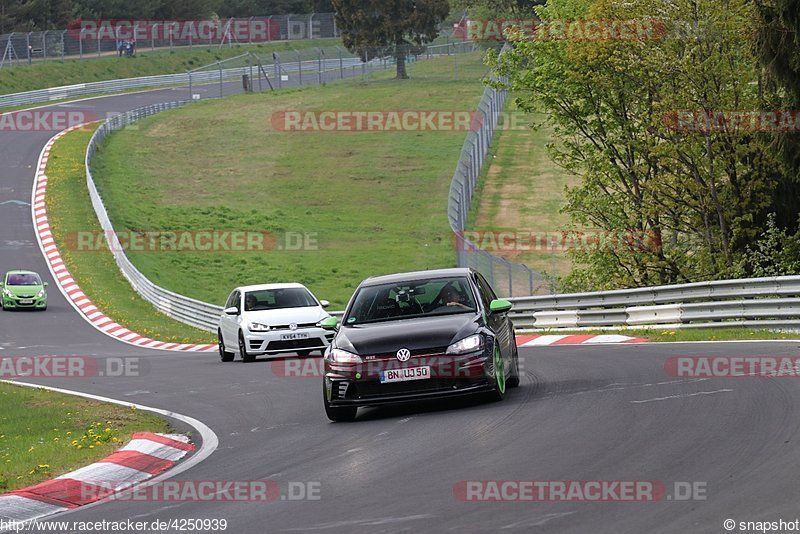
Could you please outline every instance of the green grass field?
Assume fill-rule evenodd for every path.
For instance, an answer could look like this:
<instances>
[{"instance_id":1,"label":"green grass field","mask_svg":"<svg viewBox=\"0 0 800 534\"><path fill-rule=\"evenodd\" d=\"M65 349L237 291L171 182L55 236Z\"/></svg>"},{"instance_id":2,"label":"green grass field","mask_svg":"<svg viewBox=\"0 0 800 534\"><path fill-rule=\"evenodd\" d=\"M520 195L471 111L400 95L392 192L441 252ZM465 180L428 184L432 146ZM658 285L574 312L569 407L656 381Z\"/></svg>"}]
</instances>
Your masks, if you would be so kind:
<instances>
[{"instance_id":1,"label":"green grass field","mask_svg":"<svg viewBox=\"0 0 800 534\"><path fill-rule=\"evenodd\" d=\"M410 80L394 81L392 68L376 74L369 81L349 80L325 86L265 94L241 95L218 101L204 101L142 121L137 127L114 134L94 158L94 175L116 230L233 230L270 232L277 237L277 248L256 252L128 252L132 262L152 281L179 293L220 304L236 285L277 281L301 281L320 298L331 300L333 309L342 309L358 282L368 276L398 271L453 266L456 258L446 214L447 192L466 131L382 132L289 132L276 130L270 121L274 113L290 110L475 110L483 90L481 79L486 70L478 53L458 58L458 79L454 79L453 57L436 59L409 64ZM311 246L304 250L286 250L285 235L308 237Z\"/></svg>"},{"instance_id":2,"label":"green grass field","mask_svg":"<svg viewBox=\"0 0 800 534\"><path fill-rule=\"evenodd\" d=\"M125 407L48 391L0 383L0 493L29 486L60 475L89 464L110 454L122 446L134 432L170 432L170 426L166 421L151 414Z\"/></svg>"},{"instance_id":3,"label":"green grass field","mask_svg":"<svg viewBox=\"0 0 800 534\"><path fill-rule=\"evenodd\" d=\"M88 131L74 131L57 140L51 152L47 166L48 183L46 201L48 214L54 237L67 267L80 287L96 306L117 322L138 333L161 341L184 343L214 343L216 338L212 335L171 319L158 311L150 304L139 297L119 270L110 252L106 250L77 250L76 232L89 232L93 235L102 236L102 230L92 207L86 184L84 165L85 150L92 132Z\"/></svg>"},{"instance_id":4,"label":"green grass field","mask_svg":"<svg viewBox=\"0 0 800 534\"><path fill-rule=\"evenodd\" d=\"M342 43L337 39L317 39L277 42L229 47L182 47L171 50L159 49L151 52L146 49L139 49L135 57L119 57L112 55L93 57L87 53L84 59L71 59L36 62L31 65L24 64L0 69L0 94L7 94L59 86L126 78L183 72L242 54L247 50L270 59L272 52L277 52L289 58L293 57L293 49L301 50L318 47L333 47Z\"/></svg>"},{"instance_id":5,"label":"green grass field","mask_svg":"<svg viewBox=\"0 0 800 534\"><path fill-rule=\"evenodd\" d=\"M559 212L565 200L565 187L578 184L578 177L571 175L551 161L546 151L546 145L552 141L551 129L545 128L533 131L522 125L541 120L542 116L524 117L510 101L505 115L511 119L507 128L499 130L497 138L493 141L495 152L490 164L484 171L484 181L476 198L477 207L472 210L470 230L506 232L529 232L535 236L558 235L569 228L569 215ZM523 241L519 247L512 247L508 250L489 250L494 254L504 257L511 261L524 264L537 271L560 276L567 274L572 266L567 253L552 253L542 247L529 247Z\"/></svg>"}]
</instances>

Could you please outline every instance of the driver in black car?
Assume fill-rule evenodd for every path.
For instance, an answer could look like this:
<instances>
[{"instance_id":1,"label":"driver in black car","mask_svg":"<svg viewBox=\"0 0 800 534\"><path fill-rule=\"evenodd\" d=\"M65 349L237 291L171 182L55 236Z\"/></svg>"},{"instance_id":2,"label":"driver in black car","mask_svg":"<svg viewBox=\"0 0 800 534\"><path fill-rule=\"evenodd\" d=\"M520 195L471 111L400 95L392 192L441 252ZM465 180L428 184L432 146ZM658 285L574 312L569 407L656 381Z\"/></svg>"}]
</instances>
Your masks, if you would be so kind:
<instances>
[{"instance_id":1,"label":"driver in black car","mask_svg":"<svg viewBox=\"0 0 800 534\"><path fill-rule=\"evenodd\" d=\"M443 305L448 306L456 306L460 307L464 309L472 309L468 306L464 305L461 301L461 297L459 293L452 285L447 285L449 286L445 287L442 293L442 299Z\"/></svg>"}]
</instances>

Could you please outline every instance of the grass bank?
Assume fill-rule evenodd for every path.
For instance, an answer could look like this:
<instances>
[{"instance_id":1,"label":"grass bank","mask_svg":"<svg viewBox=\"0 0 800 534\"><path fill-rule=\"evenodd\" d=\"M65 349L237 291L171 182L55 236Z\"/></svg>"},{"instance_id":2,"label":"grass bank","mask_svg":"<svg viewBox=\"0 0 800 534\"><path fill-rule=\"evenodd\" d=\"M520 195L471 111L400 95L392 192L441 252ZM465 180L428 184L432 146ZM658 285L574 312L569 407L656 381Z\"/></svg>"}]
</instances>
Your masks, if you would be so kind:
<instances>
[{"instance_id":1,"label":"grass bank","mask_svg":"<svg viewBox=\"0 0 800 534\"><path fill-rule=\"evenodd\" d=\"M0 94L8 94L60 86L135 77L185 72L189 70L242 54L247 51L267 57L271 60L272 52L291 54L293 49L300 50L319 47L331 47L342 44L339 39L316 39L311 40L285 41L261 44L241 45L230 48L196 46L192 48L182 47L171 50L159 49L151 52L146 49L137 51L137 55L132 57L118 57L114 55L94 57L87 52L84 59L71 59L36 62L30 65L24 64L0 69Z\"/></svg>"},{"instance_id":2,"label":"grass bank","mask_svg":"<svg viewBox=\"0 0 800 534\"><path fill-rule=\"evenodd\" d=\"M136 432L169 432L170 428L167 422L151 414L120 406L48 391L0 383L0 477L0 493L29 486L58 476L96 461L110 454L122 446Z\"/></svg>"},{"instance_id":3,"label":"grass bank","mask_svg":"<svg viewBox=\"0 0 800 534\"><path fill-rule=\"evenodd\" d=\"M213 343L217 339L213 335L176 321L159 312L150 304L137 295L120 271L110 252L104 249L94 250L88 247L78 250L76 236L82 233L102 238L103 233L92 206L86 183L84 164L85 150L95 126L90 130L71 132L54 143L47 165L48 180L46 202L52 232L67 267L80 287L90 300L107 315L134 332L161 341L183 343Z\"/></svg>"},{"instance_id":4,"label":"grass bank","mask_svg":"<svg viewBox=\"0 0 800 534\"><path fill-rule=\"evenodd\" d=\"M458 69L454 69L454 56L409 64L410 80L394 81L392 69L378 73L369 81L349 80L325 86L264 94L240 95L217 101L205 101L155 116L110 137L94 159L94 175L116 229L123 231L225 231L260 232L272 237L263 251L176 252L128 251L132 261L152 281L179 293L221 304L233 286L250 283L299 281L341 310L358 282L368 276L397 271L452 266L456 258L446 212L449 184L467 131L450 128L409 131L284 131L278 118L284 112L426 110L473 111L483 91L481 79L486 70L478 53L458 57Z\"/></svg>"}]
</instances>

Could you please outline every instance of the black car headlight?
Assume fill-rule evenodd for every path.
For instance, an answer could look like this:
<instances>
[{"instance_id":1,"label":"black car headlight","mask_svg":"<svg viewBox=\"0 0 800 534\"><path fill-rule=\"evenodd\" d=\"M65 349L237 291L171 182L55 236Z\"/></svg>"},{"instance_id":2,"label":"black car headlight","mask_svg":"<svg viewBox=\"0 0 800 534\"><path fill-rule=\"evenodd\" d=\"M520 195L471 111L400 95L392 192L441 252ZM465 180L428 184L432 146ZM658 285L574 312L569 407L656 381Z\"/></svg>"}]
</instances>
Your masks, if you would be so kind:
<instances>
[{"instance_id":1,"label":"black car headlight","mask_svg":"<svg viewBox=\"0 0 800 534\"><path fill-rule=\"evenodd\" d=\"M446 351L446 354L461 354L473 352L483 349L484 343L483 337L479 334L474 334L449 345Z\"/></svg>"}]
</instances>

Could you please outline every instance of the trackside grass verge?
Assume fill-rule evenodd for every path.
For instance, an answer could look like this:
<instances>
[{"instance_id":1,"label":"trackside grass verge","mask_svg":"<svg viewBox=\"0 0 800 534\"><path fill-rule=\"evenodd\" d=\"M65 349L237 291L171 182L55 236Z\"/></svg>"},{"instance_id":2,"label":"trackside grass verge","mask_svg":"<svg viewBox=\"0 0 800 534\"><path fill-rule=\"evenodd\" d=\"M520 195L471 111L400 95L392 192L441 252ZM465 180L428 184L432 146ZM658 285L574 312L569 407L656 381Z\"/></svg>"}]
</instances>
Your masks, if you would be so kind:
<instances>
[{"instance_id":1,"label":"trackside grass verge","mask_svg":"<svg viewBox=\"0 0 800 534\"><path fill-rule=\"evenodd\" d=\"M137 55L132 57L118 57L114 55L95 57L87 50L83 59L50 60L29 65L22 63L18 66L0 68L0 94L8 94L60 86L143 76L179 73L242 54L248 51L270 59L272 52L292 54L292 49L341 46L340 39L316 39L311 40L286 41L228 47L208 46L183 47L172 49L158 49L151 52L146 48L137 50Z\"/></svg>"},{"instance_id":2,"label":"trackside grass verge","mask_svg":"<svg viewBox=\"0 0 800 534\"><path fill-rule=\"evenodd\" d=\"M117 231L234 231L259 232L274 237L264 249L247 251L169 252L128 251L131 261L152 281L175 292L221 305L233 287L250 283L297 281L306 284L319 298L331 300L332 309L342 309L362 278L391 272L454 266L454 244L446 213L450 182L467 130L455 128L417 131L284 131L279 124L281 112L436 110L474 112L484 88L481 80L486 70L479 53L458 56L457 80L453 56L409 63L410 80L395 81L393 68L375 73L369 81L347 80L323 86L202 101L154 116L109 137L94 158L94 176Z\"/></svg>"},{"instance_id":3,"label":"trackside grass verge","mask_svg":"<svg viewBox=\"0 0 800 534\"><path fill-rule=\"evenodd\" d=\"M499 232L519 232L544 240L545 236L556 236L568 230L570 222L567 214L560 211L566 200L565 187L577 185L579 179L558 166L550 158L546 150L547 143L553 142L551 129L544 127L535 131L522 126L535 122L542 122L541 114L522 115L510 97L506 109L506 114L513 126L498 131L493 143L496 149L489 159L490 165L484 171L484 176L470 221L470 229ZM507 250L489 250L489 252L526 265L534 270L556 276L567 275L571 267L569 255L563 252L547 250L546 246L535 246L522 242L518 247L512 244Z\"/></svg>"},{"instance_id":4,"label":"trackside grass verge","mask_svg":"<svg viewBox=\"0 0 800 534\"><path fill-rule=\"evenodd\" d=\"M84 159L86 147L96 124L88 130L76 130L59 139L54 145L47 164L48 180L46 202L52 232L62 258L73 277L86 295L95 305L116 322L137 333L160 341L182 343L215 343L215 336L174 320L159 312L136 293L122 274L107 247L100 250L77 250L75 236L80 232L102 237L103 233L92 206L85 180Z\"/></svg>"},{"instance_id":5,"label":"trackside grass verge","mask_svg":"<svg viewBox=\"0 0 800 534\"><path fill-rule=\"evenodd\" d=\"M0 383L0 493L25 487L56 477L96 461L112 453L127 442L133 433L146 431L164 433L171 430L167 422L153 415L130 408L43 390Z\"/></svg>"},{"instance_id":6,"label":"trackside grass verge","mask_svg":"<svg viewBox=\"0 0 800 534\"><path fill-rule=\"evenodd\" d=\"M603 330L599 329L585 330L547 330L527 331L534 334L576 335L583 334L608 334L623 335L647 339L653 342L713 341L754 340L793 340L800 339L800 332L751 329L739 328L687 328L674 330L664 329L615 329Z\"/></svg>"}]
</instances>

